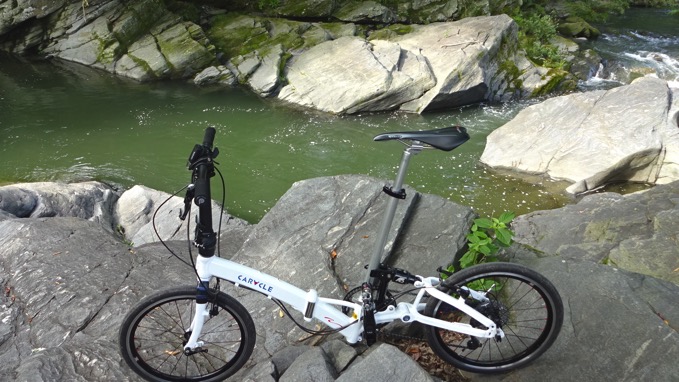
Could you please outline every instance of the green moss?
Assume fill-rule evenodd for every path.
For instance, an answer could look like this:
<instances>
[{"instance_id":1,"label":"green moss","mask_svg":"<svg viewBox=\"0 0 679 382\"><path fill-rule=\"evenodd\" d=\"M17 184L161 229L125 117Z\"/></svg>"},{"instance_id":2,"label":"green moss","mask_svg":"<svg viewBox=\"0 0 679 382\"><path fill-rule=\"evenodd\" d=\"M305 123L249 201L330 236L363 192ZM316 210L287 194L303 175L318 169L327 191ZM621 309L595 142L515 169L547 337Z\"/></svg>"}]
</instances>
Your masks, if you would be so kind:
<instances>
[{"instance_id":1,"label":"green moss","mask_svg":"<svg viewBox=\"0 0 679 382\"><path fill-rule=\"evenodd\" d=\"M267 29L271 31L274 26L279 30L283 28L283 32L278 33L265 41L259 47L271 47L279 44L282 45L284 50L289 50L301 47L305 44L302 34L309 29L310 25L311 24L292 21L288 21L279 19L264 19L263 24L268 26ZM262 55L266 55L263 52Z\"/></svg>"},{"instance_id":2,"label":"green moss","mask_svg":"<svg viewBox=\"0 0 679 382\"><path fill-rule=\"evenodd\" d=\"M268 31L259 20L249 16L234 14L224 14L214 18L211 28L207 31L207 35L219 51L223 52L229 57L234 57L254 51L262 47L270 38Z\"/></svg>"},{"instance_id":3,"label":"green moss","mask_svg":"<svg viewBox=\"0 0 679 382\"><path fill-rule=\"evenodd\" d=\"M615 226L614 221L593 221L588 224L585 230L584 235L585 240L590 241L601 242L605 241L608 242L616 240L617 236L611 226Z\"/></svg>"},{"instance_id":4,"label":"green moss","mask_svg":"<svg viewBox=\"0 0 679 382\"><path fill-rule=\"evenodd\" d=\"M534 90L531 96L536 97L553 93L557 91L562 92L566 92L574 90L578 84L573 79L569 72L559 69L551 69L548 73L549 81L544 85Z\"/></svg>"},{"instance_id":5,"label":"green moss","mask_svg":"<svg viewBox=\"0 0 679 382\"><path fill-rule=\"evenodd\" d=\"M568 37L584 37L588 39L595 39L601 35L600 31L592 26L583 19L575 16L571 16L559 24L558 28L558 32L563 36Z\"/></svg>"},{"instance_id":6,"label":"green moss","mask_svg":"<svg viewBox=\"0 0 679 382\"><path fill-rule=\"evenodd\" d=\"M384 28L372 31L367 39L372 40L377 40L375 39L384 40L389 40L394 38L398 36L404 35L410 33L414 30L413 26L409 25L401 24L393 24Z\"/></svg>"},{"instance_id":7,"label":"green moss","mask_svg":"<svg viewBox=\"0 0 679 382\"><path fill-rule=\"evenodd\" d=\"M279 68L278 71L279 76L280 86L285 86L287 83L287 77L284 76L286 66L287 66L288 61L294 56L290 53L286 53L288 52L282 54L279 64Z\"/></svg>"},{"instance_id":8,"label":"green moss","mask_svg":"<svg viewBox=\"0 0 679 382\"><path fill-rule=\"evenodd\" d=\"M330 33L335 39L344 35L346 26L348 24L342 23L320 23L319 26Z\"/></svg>"},{"instance_id":9,"label":"green moss","mask_svg":"<svg viewBox=\"0 0 679 382\"><path fill-rule=\"evenodd\" d=\"M148 32L153 26L157 24L159 19L166 13L166 9L162 1L158 0L148 0L137 2L125 9L125 11L130 17L120 19L124 21L114 24L112 33L118 41L125 49L140 37Z\"/></svg>"},{"instance_id":10,"label":"green moss","mask_svg":"<svg viewBox=\"0 0 679 382\"><path fill-rule=\"evenodd\" d=\"M156 73L155 73L147 62L131 54L128 54L128 57L139 66L147 73L151 74L152 76L157 78L158 77Z\"/></svg>"},{"instance_id":11,"label":"green moss","mask_svg":"<svg viewBox=\"0 0 679 382\"><path fill-rule=\"evenodd\" d=\"M515 89L523 89L523 81L520 77L522 74L521 70L518 67L515 62L509 59L507 59L501 62L500 61L499 70L500 72L505 74L505 78L508 83Z\"/></svg>"},{"instance_id":12,"label":"green moss","mask_svg":"<svg viewBox=\"0 0 679 382\"><path fill-rule=\"evenodd\" d=\"M97 62L105 64L111 64L122 56L125 52L122 51L122 48L119 43L115 39L110 36L103 38L94 33L94 37L99 44L97 51Z\"/></svg>"},{"instance_id":13,"label":"green moss","mask_svg":"<svg viewBox=\"0 0 679 382\"><path fill-rule=\"evenodd\" d=\"M608 256L604 258L603 258L600 263L603 265L606 265L614 267L619 268L619 265L613 260L609 257Z\"/></svg>"}]
</instances>

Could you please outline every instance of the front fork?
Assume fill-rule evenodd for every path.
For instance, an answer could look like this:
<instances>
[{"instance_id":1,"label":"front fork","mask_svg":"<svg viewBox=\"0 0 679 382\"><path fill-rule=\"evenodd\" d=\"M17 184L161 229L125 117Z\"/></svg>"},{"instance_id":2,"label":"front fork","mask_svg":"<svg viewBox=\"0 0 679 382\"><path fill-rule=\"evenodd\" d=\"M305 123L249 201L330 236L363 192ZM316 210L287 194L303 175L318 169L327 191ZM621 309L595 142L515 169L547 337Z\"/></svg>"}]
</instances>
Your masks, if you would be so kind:
<instances>
[{"instance_id":1,"label":"front fork","mask_svg":"<svg viewBox=\"0 0 679 382\"><path fill-rule=\"evenodd\" d=\"M205 270L208 267L206 263L210 261L209 257L198 256L196 260L196 269L197 273L200 278L197 284L196 291L196 295L195 312L190 327L186 330L185 335L190 334L184 346L184 353L186 356L200 352L205 352L208 350L202 348L204 342L198 340L201 334L204 322L209 318L211 313L209 307L210 303L209 288L209 282L211 278Z\"/></svg>"}]
</instances>

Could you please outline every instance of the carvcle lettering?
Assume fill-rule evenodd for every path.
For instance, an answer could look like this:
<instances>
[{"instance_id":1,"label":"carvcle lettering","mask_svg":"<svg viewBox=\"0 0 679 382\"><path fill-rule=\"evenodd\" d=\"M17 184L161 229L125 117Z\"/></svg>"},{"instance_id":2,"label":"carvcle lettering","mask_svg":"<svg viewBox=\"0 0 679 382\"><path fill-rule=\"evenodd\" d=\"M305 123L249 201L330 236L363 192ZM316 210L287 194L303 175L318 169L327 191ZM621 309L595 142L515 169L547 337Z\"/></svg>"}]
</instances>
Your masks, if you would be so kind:
<instances>
[{"instance_id":1,"label":"carvcle lettering","mask_svg":"<svg viewBox=\"0 0 679 382\"><path fill-rule=\"evenodd\" d=\"M265 291L266 292L271 293L273 289L273 287L271 286L267 286L266 284L259 281L253 279L244 275L238 275L238 280L243 282L257 287Z\"/></svg>"}]
</instances>

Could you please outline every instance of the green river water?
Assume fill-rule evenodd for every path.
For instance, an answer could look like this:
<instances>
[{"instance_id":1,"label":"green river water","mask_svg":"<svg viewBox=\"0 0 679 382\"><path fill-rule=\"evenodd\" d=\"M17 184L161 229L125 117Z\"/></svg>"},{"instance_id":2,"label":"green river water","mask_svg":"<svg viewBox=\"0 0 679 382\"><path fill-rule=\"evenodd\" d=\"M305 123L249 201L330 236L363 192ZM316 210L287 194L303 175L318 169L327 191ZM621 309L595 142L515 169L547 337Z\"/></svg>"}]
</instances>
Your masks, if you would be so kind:
<instances>
[{"instance_id":1,"label":"green river water","mask_svg":"<svg viewBox=\"0 0 679 382\"><path fill-rule=\"evenodd\" d=\"M391 113L350 116L336 116L303 110L259 98L242 89L207 89L180 82L138 83L78 65L60 62L31 60L0 54L0 184L21 182L101 180L125 188L138 184L169 192L182 188L190 179L185 164L193 145L201 141L204 128L214 126L217 130L215 144L220 150L218 161L227 183L227 207L230 213L252 222L258 221L297 180L340 174L364 174L387 180L393 178L403 147L397 142L373 142L372 137L381 132L430 129L458 124L468 127L472 140L452 152L425 151L413 160L406 182L420 192L436 194L475 209L480 215L496 215L507 209L520 214L535 210L556 208L572 200L560 191L566 186L544 179L526 179L498 173L478 163L487 135L512 117L527 104L481 105L447 112L418 115ZM212 196L220 200L221 191Z\"/></svg>"}]
</instances>

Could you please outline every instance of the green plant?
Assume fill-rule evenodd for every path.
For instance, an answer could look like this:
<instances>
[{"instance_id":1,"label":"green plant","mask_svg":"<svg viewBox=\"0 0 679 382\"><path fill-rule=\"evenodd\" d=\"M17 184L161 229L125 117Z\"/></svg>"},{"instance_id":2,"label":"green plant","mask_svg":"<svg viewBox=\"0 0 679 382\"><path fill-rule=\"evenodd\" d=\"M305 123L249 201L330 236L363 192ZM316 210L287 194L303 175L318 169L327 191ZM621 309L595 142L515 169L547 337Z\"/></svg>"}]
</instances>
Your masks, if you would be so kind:
<instances>
[{"instance_id":1,"label":"green plant","mask_svg":"<svg viewBox=\"0 0 679 382\"><path fill-rule=\"evenodd\" d=\"M548 15L531 14L526 17L519 15L515 16L514 18L520 28L519 33L519 45L524 48L528 57L534 62L539 65L551 68L562 68L565 64L564 59L556 46L552 45L552 41L557 35L557 30L556 23L553 18Z\"/></svg>"},{"instance_id":2,"label":"green plant","mask_svg":"<svg viewBox=\"0 0 679 382\"><path fill-rule=\"evenodd\" d=\"M611 14L623 14L626 9L630 6L630 0L581 0L577 1L565 2L565 6L572 15L580 17L590 22L601 22L606 21Z\"/></svg>"},{"instance_id":3,"label":"green plant","mask_svg":"<svg viewBox=\"0 0 679 382\"><path fill-rule=\"evenodd\" d=\"M516 215L511 212L504 212L497 218L481 218L475 219L473 224L467 237L467 250L457 262L457 266L453 263L445 270L449 273L455 272L456 268L461 269L467 268L478 264L497 261L497 255L501 248L510 246L513 240L514 233L509 229L509 225Z\"/></svg>"},{"instance_id":4,"label":"green plant","mask_svg":"<svg viewBox=\"0 0 679 382\"><path fill-rule=\"evenodd\" d=\"M260 10L269 9L273 9L279 6L281 1L277 0L258 0L258 4L257 5Z\"/></svg>"}]
</instances>

